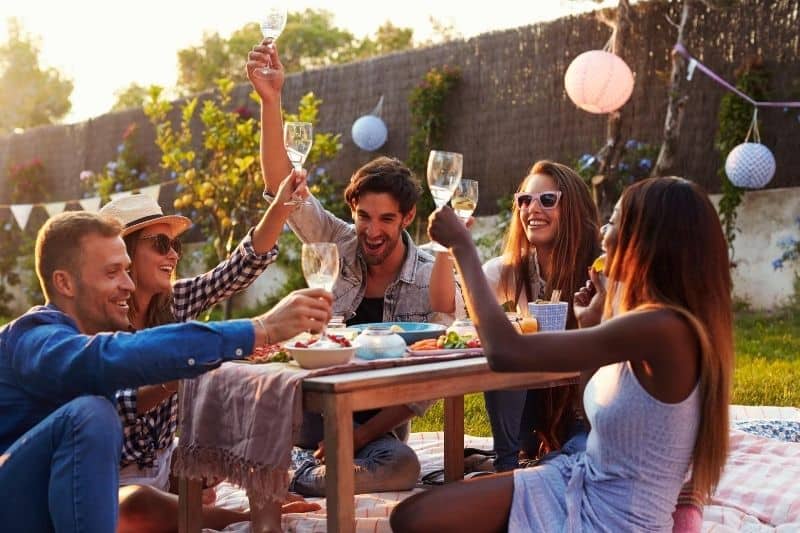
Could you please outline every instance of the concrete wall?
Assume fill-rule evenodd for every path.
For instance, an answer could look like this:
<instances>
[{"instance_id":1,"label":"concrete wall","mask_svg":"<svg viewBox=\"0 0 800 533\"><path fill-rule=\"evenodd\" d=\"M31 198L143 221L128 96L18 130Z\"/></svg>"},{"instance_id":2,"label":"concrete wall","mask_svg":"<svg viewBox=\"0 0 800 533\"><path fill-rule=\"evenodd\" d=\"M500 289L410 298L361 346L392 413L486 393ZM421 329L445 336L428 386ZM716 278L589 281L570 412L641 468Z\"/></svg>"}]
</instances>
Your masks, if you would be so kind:
<instances>
[{"instance_id":1,"label":"concrete wall","mask_svg":"<svg viewBox=\"0 0 800 533\"><path fill-rule=\"evenodd\" d=\"M787 188L755 191L746 193L738 210L737 226L740 230L734 241L735 252L734 257L737 266L732 270L734 286L734 296L749 303L755 309L770 309L786 303L793 294L794 272L800 265L787 265L781 270L775 271L771 263L782 254L777 242L790 235L800 238L795 218L800 217L800 188ZM711 195L712 201L718 204L721 195Z\"/></svg>"}]
</instances>

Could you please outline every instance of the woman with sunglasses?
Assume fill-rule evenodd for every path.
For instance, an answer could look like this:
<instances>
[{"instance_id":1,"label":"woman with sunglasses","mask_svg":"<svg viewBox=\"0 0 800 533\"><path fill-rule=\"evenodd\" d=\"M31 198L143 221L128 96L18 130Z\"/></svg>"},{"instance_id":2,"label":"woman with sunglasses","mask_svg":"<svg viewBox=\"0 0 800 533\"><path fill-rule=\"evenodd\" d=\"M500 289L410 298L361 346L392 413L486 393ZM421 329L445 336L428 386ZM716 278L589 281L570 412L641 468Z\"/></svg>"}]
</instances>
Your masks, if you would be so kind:
<instances>
[{"instance_id":1,"label":"woman with sunglasses","mask_svg":"<svg viewBox=\"0 0 800 533\"><path fill-rule=\"evenodd\" d=\"M588 188L580 176L567 166L546 160L534 164L516 192L503 255L489 260L483 266L483 272L499 304L508 304L527 316L528 303L540 299L549 299L553 289L560 289L566 300L583 285L587 269L600 252L599 243L598 213ZM538 458L544 453L556 450L576 434L585 433L585 428L576 413L579 409L578 386L563 386L549 389L488 391L484 396L493 435L496 458L494 462L495 472L517 469L521 460ZM431 286L431 303L438 312L455 312L455 293L450 263L445 254L438 254ZM567 329L578 327L570 304L567 323Z\"/></svg>"},{"instance_id":2,"label":"woman with sunglasses","mask_svg":"<svg viewBox=\"0 0 800 533\"><path fill-rule=\"evenodd\" d=\"M189 219L179 215L165 215L156 201L145 195L134 195L115 200L105 205L100 212L120 219L125 227L122 233L131 262L130 275L136 287L130 301L129 318L134 331L164 324L192 320L202 312L251 285L277 257L277 239L292 208L284 205L300 178L294 172L282 182L277 195L280 201L275 201L229 256L209 272L190 278L176 279L177 264L183 250L179 236L192 225ZM169 529L169 524L177 525L177 498L165 492L170 488L170 462L177 425L177 381L160 385L117 391L117 404L123 423L124 438L120 474L120 531L149 531L151 525ZM220 529L228 524L249 519L247 514L204 505L203 522L205 526ZM285 507L287 511L296 512L319 509L318 505L297 501ZM203 500L213 499L213 491L207 491Z\"/></svg>"},{"instance_id":3,"label":"woman with sunglasses","mask_svg":"<svg viewBox=\"0 0 800 533\"><path fill-rule=\"evenodd\" d=\"M695 184L680 178L653 178L636 183L625 190L604 233L606 288L599 284L597 273L589 270L590 284L574 295L576 316L585 329L525 335L517 334L497 307L482 305L494 292L483 276L474 243L452 210L443 207L430 216L429 235L452 250L468 290L464 292L492 370L504 372L582 372L588 380L582 399L592 428L584 451L550 457L535 467L456 483L416 494L397 505L390 520L394 532L597 531L673 531L672 511L686 475L702 499L710 496L720 477L727 455L729 395L733 361L731 282L727 247L715 208L705 193ZM694 267L702 259L704 269Z\"/></svg>"}]
</instances>

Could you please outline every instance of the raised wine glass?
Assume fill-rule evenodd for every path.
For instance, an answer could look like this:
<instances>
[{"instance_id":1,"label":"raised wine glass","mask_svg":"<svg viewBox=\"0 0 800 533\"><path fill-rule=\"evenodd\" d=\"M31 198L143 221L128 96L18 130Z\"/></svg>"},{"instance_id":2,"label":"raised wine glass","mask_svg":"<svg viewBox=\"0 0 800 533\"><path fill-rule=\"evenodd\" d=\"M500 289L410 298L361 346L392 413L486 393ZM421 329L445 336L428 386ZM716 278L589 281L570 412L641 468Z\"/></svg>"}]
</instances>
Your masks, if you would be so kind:
<instances>
[{"instance_id":1,"label":"raised wine glass","mask_svg":"<svg viewBox=\"0 0 800 533\"><path fill-rule=\"evenodd\" d=\"M313 127L311 123L307 122L286 122L284 126L284 143L288 157L294 169L299 170L301 169L310 152L313 142ZM298 205L310 203L308 201L294 196L284 205Z\"/></svg>"},{"instance_id":2,"label":"raised wine glass","mask_svg":"<svg viewBox=\"0 0 800 533\"><path fill-rule=\"evenodd\" d=\"M260 27L263 37L270 41L275 41L284 29L287 21L288 10L286 6L278 2L267 7L260 21ZM261 74L265 77L271 77L278 71L268 66L261 69Z\"/></svg>"},{"instance_id":3,"label":"raised wine glass","mask_svg":"<svg viewBox=\"0 0 800 533\"><path fill-rule=\"evenodd\" d=\"M337 246L333 243L304 243L302 246L301 257L302 271L309 288L320 288L325 290L331 292L339 273L339 255ZM321 334L321 338L326 336L324 324Z\"/></svg>"},{"instance_id":4,"label":"raised wine glass","mask_svg":"<svg viewBox=\"0 0 800 533\"><path fill-rule=\"evenodd\" d=\"M467 179L462 178L459 183L454 192L451 200L451 204L456 214L465 222L468 220L476 208L479 195L479 185L477 180Z\"/></svg>"},{"instance_id":5,"label":"raised wine glass","mask_svg":"<svg viewBox=\"0 0 800 533\"><path fill-rule=\"evenodd\" d=\"M463 156L459 153L434 150L430 152L427 165L427 182L437 208L446 205L452 196L461 179L463 163ZM447 249L438 243L434 242L431 250L439 252L447 251Z\"/></svg>"}]
</instances>

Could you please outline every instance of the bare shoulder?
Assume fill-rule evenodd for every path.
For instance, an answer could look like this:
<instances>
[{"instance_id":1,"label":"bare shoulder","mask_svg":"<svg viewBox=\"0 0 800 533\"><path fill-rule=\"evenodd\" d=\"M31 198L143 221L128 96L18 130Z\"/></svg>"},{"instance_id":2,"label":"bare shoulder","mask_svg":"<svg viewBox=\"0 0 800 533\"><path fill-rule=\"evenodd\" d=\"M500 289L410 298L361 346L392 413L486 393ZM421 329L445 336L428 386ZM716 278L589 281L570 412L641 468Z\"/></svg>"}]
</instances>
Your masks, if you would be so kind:
<instances>
[{"instance_id":1,"label":"bare shoulder","mask_svg":"<svg viewBox=\"0 0 800 533\"><path fill-rule=\"evenodd\" d=\"M693 326L686 317L676 310L662 307L636 310L626 313L607 322L611 334L627 344L629 348L638 348L631 351L639 356L635 358L647 359L656 364L661 359L674 363L676 357L681 358L693 359L697 357L699 348L699 340Z\"/></svg>"}]
</instances>

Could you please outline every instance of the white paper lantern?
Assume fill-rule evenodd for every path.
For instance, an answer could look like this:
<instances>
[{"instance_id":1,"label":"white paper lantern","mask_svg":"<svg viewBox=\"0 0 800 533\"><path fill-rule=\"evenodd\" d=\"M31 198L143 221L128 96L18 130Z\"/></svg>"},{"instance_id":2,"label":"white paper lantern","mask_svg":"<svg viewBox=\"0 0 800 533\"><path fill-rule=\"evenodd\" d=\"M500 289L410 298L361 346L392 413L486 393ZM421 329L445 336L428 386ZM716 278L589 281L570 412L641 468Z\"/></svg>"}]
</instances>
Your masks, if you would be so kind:
<instances>
[{"instance_id":1,"label":"white paper lantern","mask_svg":"<svg viewBox=\"0 0 800 533\"><path fill-rule=\"evenodd\" d=\"M353 124L351 129L351 133L354 143L361 149L367 151L374 151L381 147L386 141L388 136L388 130L384 122L380 117L373 115L364 115L356 120Z\"/></svg>"},{"instance_id":2,"label":"white paper lantern","mask_svg":"<svg viewBox=\"0 0 800 533\"><path fill-rule=\"evenodd\" d=\"M730 181L735 185L742 188L755 189L764 187L774 176L776 164L773 154L765 145L753 142L745 142L733 148L726 158L725 171Z\"/></svg>"},{"instance_id":3,"label":"white paper lantern","mask_svg":"<svg viewBox=\"0 0 800 533\"><path fill-rule=\"evenodd\" d=\"M618 109L627 102L632 92L634 83L633 75L627 64L618 56L612 53L601 50L593 50L582 53L573 60L566 71L564 79L566 92L570 98L579 108L592 113L609 113Z\"/></svg>"}]
</instances>

